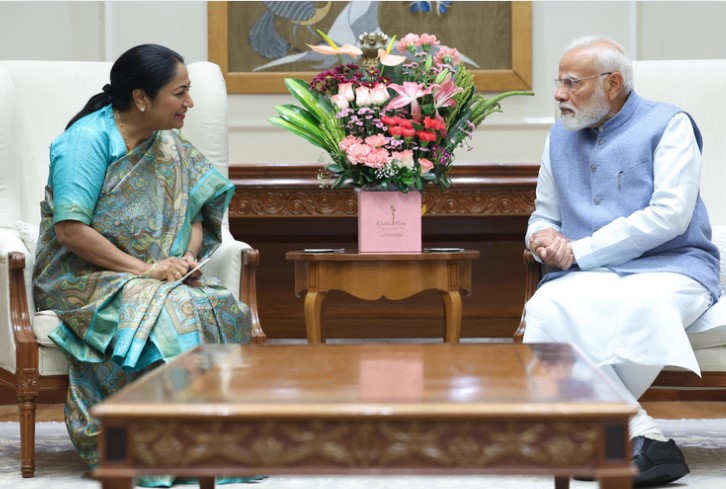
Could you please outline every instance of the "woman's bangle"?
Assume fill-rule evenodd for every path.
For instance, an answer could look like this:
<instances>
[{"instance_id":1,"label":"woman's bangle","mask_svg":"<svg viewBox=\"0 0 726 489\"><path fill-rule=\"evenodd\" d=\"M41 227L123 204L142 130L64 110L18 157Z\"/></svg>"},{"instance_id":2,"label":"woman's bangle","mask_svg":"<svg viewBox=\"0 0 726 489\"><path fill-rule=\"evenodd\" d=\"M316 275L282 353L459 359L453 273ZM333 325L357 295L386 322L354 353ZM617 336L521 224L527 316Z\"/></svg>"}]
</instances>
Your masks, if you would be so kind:
<instances>
[{"instance_id":1,"label":"woman's bangle","mask_svg":"<svg viewBox=\"0 0 726 489\"><path fill-rule=\"evenodd\" d=\"M193 250L189 249L187 249L184 254L183 256L185 256L188 254L189 254L196 260L197 255Z\"/></svg>"},{"instance_id":2,"label":"woman's bangle","mask_svg":"<svg viewBox=\"0 0 726 489\"><path fill-rule=\"evenodd\" d=\"M155 271L157 263L155 262L154 262L149 270L143 275L144 277L153 278L153 272Z\"/></svg>"}]
</instances>

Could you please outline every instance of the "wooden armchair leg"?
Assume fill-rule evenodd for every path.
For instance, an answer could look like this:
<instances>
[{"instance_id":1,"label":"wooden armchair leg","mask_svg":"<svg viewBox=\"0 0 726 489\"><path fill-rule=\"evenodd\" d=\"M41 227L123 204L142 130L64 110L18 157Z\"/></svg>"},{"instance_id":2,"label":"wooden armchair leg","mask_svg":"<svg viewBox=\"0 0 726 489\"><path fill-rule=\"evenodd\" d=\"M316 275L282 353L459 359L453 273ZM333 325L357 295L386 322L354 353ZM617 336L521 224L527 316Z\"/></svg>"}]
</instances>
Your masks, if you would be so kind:
<instances>
[{"instance_id":1,"label":"wooden armchair leg","mask_svg":"<svg viewBox=\"0 0 726 489\"><path fill-rule=\"evenodd\" d=\"M541 266L535 259L533 254L527 249L524 249L523 260L526 269L525 276L525 284L524 303L526 303L534 294L543 275ZM514 343L522 343L526 325L525 314L523 310L520 322L513 336Z\"/></svg>"},{"instance_id":2,"label":"wooden armchair leg","mask_svg":"<svg viewBox=\"0 0 726 489\"><path fill-rule=\"evenodd\" d=\"M259 262L259 251L255 249L248 249L243 252L243 258L242 277L240 282L241 290L239 296L244 303L250 308L252 327L252 343L266 343L266 335L261 326L258 313L256 287L256 267Z\"/></svg>"},{"instance_id":3,"label":"wooden armchair leg","mask_svg":"<svg viewBox=\"0 0 726 489\"><path fill-rule=\"evenodd\" d=\"M35 429L37 393L32 394L18 394L19 404L18 403L19 412L20 436L21 452L21 474L23 478L30 478L34 477L35 463Z\"/></svg>"}]
</instances>

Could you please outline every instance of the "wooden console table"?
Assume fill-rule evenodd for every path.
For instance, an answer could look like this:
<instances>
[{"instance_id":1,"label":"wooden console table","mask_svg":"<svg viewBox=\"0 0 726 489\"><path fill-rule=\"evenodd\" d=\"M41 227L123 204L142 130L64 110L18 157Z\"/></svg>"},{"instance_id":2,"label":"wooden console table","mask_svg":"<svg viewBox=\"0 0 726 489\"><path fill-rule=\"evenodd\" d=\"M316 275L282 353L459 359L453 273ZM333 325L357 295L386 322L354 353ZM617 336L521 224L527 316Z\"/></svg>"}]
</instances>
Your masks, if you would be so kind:
<instances>
[{"instance_id":1,"label":"wooden console table","mask_svg":"<svg viewBox=\"0 0 726 489\"><path fill-rule=\"evenodd\" d=\"M496 337L511 338L521 318L525 275L522 260L522 250L528 218L533 209L538 164L465 163L457 160L450 173L453 183L449 189L441 190L433 186L426 187L421 198L427 210L422 219L423 247L461 247L480 251L480 258L472 263L472 295L464 300L461 337ZM257 302L261 323L269 339L306 338L303 306L290 290L294 281L294 264L285 258L288 251L309 248L336 248L357 249L357 199L355 190L321 188L317 176L321 164L246 164L230 166L229 175L236 188L229 210L230 230L237 239L247 242L260 251L260 261L257 270ZM342 292L331 292L325 300L326 337L330 338L441 337L441 311L438 293L431 290L397 302L393 308L387 301L364 302ZM359 320L364 310L367 320L366 327L361 329Z\"/></svg>"},{"instance_id":2,"label":"wooden console table","mask_svg":"<svg viewBox=\"0 0 726 489\"><path fill-rule=\"evenodd\" d=\"M308 343L318 343L326 341L321 324L322 303L329 290L340 290L360 299L376 300L384 297L391 300L400 300L427 290L438 290L443 298L445 313L444 340L448 343L458 343L460 338L462 313L461 292L468 296L471 292L471 261L479 258L479 250L464 250L459 252L390 253L367 253L349 252L319 253L300 251L287 252L286 259L295 261L295 291L298 298L303 290L307 291L304 308Z\"/></svg>"}]
</instances>

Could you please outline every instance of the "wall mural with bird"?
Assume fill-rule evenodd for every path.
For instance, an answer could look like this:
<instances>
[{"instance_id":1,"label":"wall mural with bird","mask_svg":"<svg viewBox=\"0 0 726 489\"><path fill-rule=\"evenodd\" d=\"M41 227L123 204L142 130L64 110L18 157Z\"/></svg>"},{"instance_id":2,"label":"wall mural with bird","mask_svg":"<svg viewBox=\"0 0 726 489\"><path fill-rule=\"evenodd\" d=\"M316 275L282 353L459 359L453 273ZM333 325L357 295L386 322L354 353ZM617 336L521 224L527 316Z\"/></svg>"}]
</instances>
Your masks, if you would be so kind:
<instances>
[{"instance_id":1,"label":"wall mural with bird","mask_svg":"<svg viewBox=\"0 0 726 489\"><path fill-rule=\"evenodd\" d=\"M470 68L492 70L511 68L512 50L511 2L431 1L286 1L228 2L228 18L229 72L279 72L316 71L330 67L337 62L337 58L314 53L307 45L327 44L316 31L322 31L339 45L348 44L359 45L359 36L364 33L381 32L391 37L395 35L399 39L410 32L434 34L446 44L458 47L463 59Z\"/></svg>"}]
</instances>

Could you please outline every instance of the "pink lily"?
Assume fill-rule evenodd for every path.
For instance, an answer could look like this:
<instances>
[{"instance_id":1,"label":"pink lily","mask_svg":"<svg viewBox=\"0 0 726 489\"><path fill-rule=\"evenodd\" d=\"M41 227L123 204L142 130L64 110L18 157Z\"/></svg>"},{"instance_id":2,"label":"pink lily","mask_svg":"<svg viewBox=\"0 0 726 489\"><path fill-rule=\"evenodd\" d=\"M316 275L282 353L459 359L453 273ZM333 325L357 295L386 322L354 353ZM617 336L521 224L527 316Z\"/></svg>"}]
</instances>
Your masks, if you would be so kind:
<instances>
[{"instance_id":1,"label":"pink lily","mask_svg":"<svg viewBox=\"0 0 726 489\"><path fill-rule=\"evenodd\" d=\"M404 85L392 84L388 87L392 89L399 94L386 105L385 111L396 109L403 107L410 104L412 118L417 121L421 121L421 110L420 105L417 99L431 93L431 87L423 88L423 86L415 82L403 82Z\"/></svg>"},{"instance_id":2,"label":"pink lily","mask_svg":"<svg viewBox=\"0 0 726 489\"><path fill-rule=\"evenodd\" d=\"M455 104L456 101L452 98L459 92L463 91L463 88L456 86L455 82L448 76L447 79L443 84L438 85L434 85L434 90L433 95L435 108L449 107Z\"/></svg>"}]
</instances>

